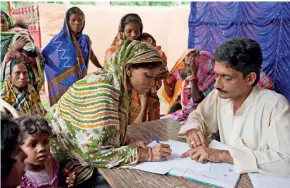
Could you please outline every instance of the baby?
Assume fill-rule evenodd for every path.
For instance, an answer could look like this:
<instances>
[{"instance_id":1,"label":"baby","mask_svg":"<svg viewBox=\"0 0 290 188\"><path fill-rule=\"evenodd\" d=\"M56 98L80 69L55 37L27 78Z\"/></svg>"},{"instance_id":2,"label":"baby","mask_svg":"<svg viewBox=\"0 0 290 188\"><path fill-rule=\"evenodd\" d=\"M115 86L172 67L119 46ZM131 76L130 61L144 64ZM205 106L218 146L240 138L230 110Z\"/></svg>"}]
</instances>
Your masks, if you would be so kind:
<instances>
[{"instance_id":1,"label":"baby","mask_svg":"<svg viewBox=\"0 0 290 188\"><path fill-rule=\"evenodd\" d=\"M28 63L31 68L34 75L35 79L34 83L30 83L33 85L37 85L37 84L40 79L39 74L38 76L37 66L38 54L38 49L35 47L34 42L29 33L27 24L24 21L20 20L16 20L14 24L11 29L8 30L8 32L11 32L18 33L14 36L13 41L14 41L21 37L23 37L27 42L23 48L20 52L26 56L28 57L24 59L26 63Z\"/></svg>"},{"instance_id":2,"label":"baby","mask_svg":"<svg viewBox=\"0 0 290 188\"><path fill-rule=\"evenodd\" d=\"M20 139L21 149L26 153L28 157L25 161L26 165L26 172L22 179L21 188L36 188L40 187L43 188L47 187L51 187L58 188L58 176L59 164L57 160L50 154L50 146L49 141L52 134L52 130L48 123L44 118L36 116L23 116L16 120L20 125ZM74 172L72 173L68 173L68 177L66 178L66 182L69 188L74 185L75 176Z\"/></svg>"}]
</instances>

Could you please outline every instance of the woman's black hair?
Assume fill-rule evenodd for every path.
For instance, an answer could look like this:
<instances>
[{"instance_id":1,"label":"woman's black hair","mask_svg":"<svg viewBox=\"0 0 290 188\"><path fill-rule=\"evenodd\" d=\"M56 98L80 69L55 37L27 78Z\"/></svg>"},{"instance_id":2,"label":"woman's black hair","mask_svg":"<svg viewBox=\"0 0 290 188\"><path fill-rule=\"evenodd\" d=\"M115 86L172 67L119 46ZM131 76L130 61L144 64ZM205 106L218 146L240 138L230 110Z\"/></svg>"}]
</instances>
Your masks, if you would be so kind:
<instances>
[{"instance_id":1,"label":"woman's black hair","mask_svg":"<svg viewBox=\"0 0 290 188\"><path fill-rule=\"evenodd\" d=\"M121 18L120 25L120 31L123 32L124 32L125 26L126 25L130 24L131 23L135 23L140 27L140 31L142 34L143 28L143 24L141 19L139 15L134 13L130 13L125 15Z\"/></svg>"},{"instance_id":2,"label":"woman's black hair","mask_svg":"<svg viewBox=\"0 0 290 188\"><path fill-rule=\"evenodd\" d=\"M71 8L67 10L66 15L66 23L68 24L70 17L72 14L76 14L79 13L82 17L83 15L84 21L85 19L85 15L82 10L78 7L71 7ZM82 32L85 26L85 21L83 27L80 32L80 33Z\"/></svg>"},{"instance_id":3,"label":"woman's black hair","mask_svg":"<svg viewBox=\"0 0 290 188\"><path fill-rule=\"evenodd\" d=\"M12 70L14 66L22 63L23 64L24 64L28 72L28 68L27 64L23 59L19 58L16 58L11 61L10 70L10 74L12 74Z\"/></svg>"},{"instance_id":4,"label":"woman's black hair","mask_svg":"<svg viewBox=\"0 0 290 188\"><path fill-rule=\"evenodd\" d=\"M49 137L52 136L52 129L49 124L44 118L37 116L23 116L21 117L16 119L16 122L20 124L20 143L23 143L24 138L25 134L33 135L36 134L47 134Z\"/></svg>"},{"instance_id":5,"label":"woman's black hair","mask_svg":"<svg viewBox=\"0 0 290 188\"><path fill-rule=\"evenodd\" d=\"M134 69L144 68L147 69L153 69L159 67L161 64L162 66L162 61L158 62L153 62L145 63L129 64L128 66Z\"/></svg>"},{"instance_id":6,"label":"woman's black hair","mask_svg":"<svg viewBox=\"0 0 290 188\"><path fill-rule=\"evenodd\" d=\"M14 121L12 117L9 116L3 112L1 112L1 179L2 179L9 175L15 161L11 156L14 151L19 147L18 141L19 133L19 125Z\"/></svg>"},{"instance_id":7,"label":"woman's black hair","mask_svg":"<svg viewBox=\"0 0 290 188\"><path fill-rule=\"evenodd\" d=\"M239 72L243 73L244 77L246 77L249 73L254 72L256 73L256 79L252 86L254 86L258 83L260 75L261 67L263 58L262 55L262 51L260 46L256 41L249 38L237 38L228 41L218 47L214 55L214 58L216 62L222 62Z\"/></svg>"}]
</instances>

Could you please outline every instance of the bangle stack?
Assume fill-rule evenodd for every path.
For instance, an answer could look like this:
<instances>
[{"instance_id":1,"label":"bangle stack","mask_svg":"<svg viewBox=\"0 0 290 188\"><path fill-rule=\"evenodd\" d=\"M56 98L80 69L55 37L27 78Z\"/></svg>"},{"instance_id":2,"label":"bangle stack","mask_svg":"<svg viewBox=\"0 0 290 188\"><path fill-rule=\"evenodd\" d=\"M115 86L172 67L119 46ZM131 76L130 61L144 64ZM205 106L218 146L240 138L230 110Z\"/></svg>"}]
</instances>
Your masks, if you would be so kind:
<instances>
[{"instance_id":1,"label":"bangle stack","mask_svg":"<svg viewBox=\"0 0 290 188\"><path fill-rule=\"evenodd\" d=\"M152 162L152 156L153 158L152 152L152 148L139 148L138 151L138 158L139 156L138 162Z\"/></svg>"},{"instance_id":2,"label":"bangle stack","mask_svg":"<svg viewBox=\"0 0 290 188\"><path fill-rule=\"evenodd\" d=\"M150 162L152 162L153 155L152 154L152 148L148 148L148 157L147 161Z\"/></svg>"}]
</instances>

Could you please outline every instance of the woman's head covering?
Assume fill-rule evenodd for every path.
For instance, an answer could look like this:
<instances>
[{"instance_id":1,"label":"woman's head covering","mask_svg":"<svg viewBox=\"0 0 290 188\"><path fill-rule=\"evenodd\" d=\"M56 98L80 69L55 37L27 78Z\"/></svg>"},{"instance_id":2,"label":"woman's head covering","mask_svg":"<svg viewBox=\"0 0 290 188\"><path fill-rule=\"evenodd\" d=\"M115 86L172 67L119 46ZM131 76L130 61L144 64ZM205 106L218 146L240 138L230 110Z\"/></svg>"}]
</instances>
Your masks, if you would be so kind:
<instances>
[{"instance_id":1,"label":"woman's head covering","mask_svg":"<svg viewBox=\"0 0 290 188\"><path fill-rule=\"evenodd\" d=\"M194 49L189 49L185 50L179 59L178 59L173 67L170 72L171 74L166 80L168 84L171 84L174 80L177 81L180 77L179 71L183 69L184 69L184 58L192 52L196 53L194 55L195 58L197 56L198 52L196 48L192 48ZM169 103L169 109L170 109L172 104L174 103L176 96L180 93L182 85L182 82L180 81L179 80L178 84L175 84L175 88L173 89L174 93L172 97L169 97L166 92L164 88L163 87L162 94L163 98Z\"/></svg>"},{"instance_id":2,"label":"woman's head covering","mask_svg":"<svg viewBox=\"0 0 290 188\"><path fill-rule=\"evenodd\" d=\"M124 145L126 140L126 130L128 125L129 105L129 99L126 81L127 77L125 69L127 65L143 63L158 64L162 65L162 60L158 52L148 45L148 44L136 41L125 40L117 51L113 55L109 62L105 66L106 71L102 70L89 74L84 78L73 84L61 98L50 110L53 113L48 113L55 118L55 109L66 122L70 122L68 126L78 127L82 127L82 130L92 129L106 131L111 131L107 128L111 126L114 131L107 134L112 138L100 138L100 140L104 140L104 144L108 143L118 146L118 144Z\"/></svg>"},{"instance_id":3,"label":"woman's head covering","mask_svg":"<svg viewBox=\"0 0 290 188\"><path fill-rule=\"evenodd\" d=\"M54 36L43 50L42 53L45 59L45 69L47 84L48 82L50 103L52 106L67 90L72 84L85 76L87 72L87 67L89 59L90 45L90 41L88 36L82 33L83 30L75 37L71 35L69 30L68 23L69 17L73 14L78 13L82 15L82 11L77 7L72 7L67 11L66 16L62 30L55 36Z\"/></svg>"},{"instance_id":4,"label":"woman's head covering","mask_svg":"<svg viewBox=\"0 0 290 188\"><path fill-rule=\"evenodd\" d=\"M184 60L186 56L193 52L195 53L194 55L194 59L198 54L198 50L195 48L191 49L188 49L184 51L182 55L177 61L174 66L171 70L170 72L172 73L183 69L184 67Z\"/></svg>"},{"instance_id":5,"label":"woman's head covering","mask_svg":"<svg viewBox=\"0 0 290 188\"><path fill-rule=\"evenodd\" d=\"M71 7L71 8L67 10L65 18L65 23L67 26L68 28L69 19L72 14L74 14L79 13L82 17L83 15L84 20L84 24L82 30L81 28L80 34L81 34L85 26L85 16L82 10L78 7ZM69 29L68 30L69 32Z\"/></svg>"},{"instance_id":6,"label":"woman's head covering","mask_svg":"<svg viewBox=\"0 0 290 188\"><path fill-rule=\"evenodd\" d=\"M120 90L119 112L124 115L123 118L123 122L128 126L129 112L129 97L128 93L127 80L126 67L132 64L147 63L157 63L163 66L162 59L157 51L152 47L149 44L134 40L126 40L122 42L122 43L115 53L114 52L112 56L109 61L105 66L106 71L113 75L115 87Z\"/></svg>"},{"instance_id":7,"label":"woman's head covering","mask_svg":"<svg viewBox=\"0 0 290 188\"><path fill-rule=\"evenodd\" d=\"M27 67L27 66L26 62L21 59L12 59L14 60L8 62L6 66L5 73L5 79L3 83L3 89L1 91L1 97L13 107L22 115L31 115L44 116L46 113L46 111L42 104L38 93L34 88L34 87L29 84L22 89L21 91L12 84L9 78L11 76L12 70L14 66L19 64L22 63Z\"/></svg>"},{"instance_id":8,"label":"woman's head covering","mask_svg":"<svg viewBox=\"0 0 290 188\"><path fill-rule=\"evenodd\" d=\"M129 23L135 23L139 25L140 29L140 33L141 33L140 37L142 36L143 28L143 24L141 19L139 15L134 13L130 13L125 15L121 18L120 23L118 27L118 31L117 34L114 39L111 45L112 46L118 46L123 42L121 41L125 39L122 39L121 32L124 32L125 26L126 25Z\"/></svg>"},{"instance_id":9,"label":"woman's head covering","mask_svg":"<svg viewBox=\"0 0 290 188\"><path fill-rule=\"evenodd\" d=\"M11 18L5 11L1 10L1 14L2 14L6 17L8 24L10 30L12 26L12 19Z\"/></svg>"},{"instance_id":10,"label":"woman's head covering","mask_svg":"<svg viewBox=\"0 0 290 188\"><path fill-rule=\"evenodd\" d=\"M197 67L197 71L196 75L198 79L198 87L200 91L205 92L204 95L206 96L213 88L213 86L215 81L214 70L214 61L213 57L209 52L205 51L200 51L195 50L194 58L194 62L192 63L195 63ZM186 74L189 68L190 70L191 68L192 67L188 67L184 68L184 62L185 61L181 61L181 63L179 65L175 66L175 70L180 70L185 72L182 73ZM184 52L183 57L184 57L188 54L192 52L193 51L185 53ZM210 88L209 92L206 91ZM183 66L183 69L180 68L182 68Z\"/></svg>"},{"instance_id":11,"label":"woman's head covering","mask_svg":"<svg viewBox=\"0 0 290 188\"><path fill-rule=\"evenodd\" d=\"M26 63L26 62L21 59L14 59L10 61L6 64L5 68L3 65L3 71L1 71L1 79L0 88L0 92L2 92L3 88L7 82L8 82L12 72L13 67L18 64L23 63L27 69L28 71L28 67Z\"/></svg>"},{"instance_id":12,"label":"woman's head covering","mask_svg":"<svg viewBox=\"0 0 290 188\"><path fill-rule=\"evenodd\" d=\"M14 36L14 33L10 33L7 31L5 31L5 35L4 36L4 31L1 31L1 38L0 36L1 40L0 46L1 54L0 52L1 64L3 63L1 62L5 62L5 57L8 50L9 45L11 45L10 43ZM1 10L1 14L6 17L8 24L9 30L12 26L12 21L8 14L5 11ZM2 70L0 71L3 71L3 67Z\"/></svg>"},{"instance_id":13,"label":"woman's head covering","mask_svg":"<svg viewBox=\"0 0 290 188\"><path fill-rule=\"evenodd\" d=\"M7 63L6 71L5 72L5 76L11 76L12 70L14 66L22 63L22 65L23 63L28 70L27 64L24 60L20 59L15 59L11 60L11 61Z\"/></svg>"},{"instance_id":14,"label":"woman's head covering","mask_svg":"<svg viewBox=\"0 0 290 188\"><path fill-rule=\"evenodd\" d=\"M138 41L126 40L122 42L122 43L115 53L112 54L112 56L109 61L105 66L105 68L108 72L112 73L117 80L114 81L117 81L115 82L120 84L120 80L125 81L126 78L125 67L131 64L146 63L162 63L162 58L161 58L159 53L152 47L146 43L145 43ZM126 85L126 82L123 83Z\"/></svg>"},{"instance_id":15,"label":"woman's head covering","mask_svg":"<svg viewBox=\"0 0 290 188\"><path fill-rule=\"evenodd\" d=\"M207 96L213 88L215 82L214 67L214 61L213 57L209 52L205 51L200 51L198 55L195 59L195 62L197 67L197 71L198 85L199 90L203 92L204 96Z\"/></svg>"},{"instance_id":16,"label":"woman's head covering","mask_svg":"<svg viewBox=\"0 0 290 188\"><path fill-rule=\"evenodd\" d=\"M139 15L134 13L130 13L125 15L121 18L120 23L120 28L119 28L121 32L124 32L125 26L126 24L131 23L135 23L139 24L141 34L143 30L143 24L141 19Z\"/></svg>"}]
</instances>

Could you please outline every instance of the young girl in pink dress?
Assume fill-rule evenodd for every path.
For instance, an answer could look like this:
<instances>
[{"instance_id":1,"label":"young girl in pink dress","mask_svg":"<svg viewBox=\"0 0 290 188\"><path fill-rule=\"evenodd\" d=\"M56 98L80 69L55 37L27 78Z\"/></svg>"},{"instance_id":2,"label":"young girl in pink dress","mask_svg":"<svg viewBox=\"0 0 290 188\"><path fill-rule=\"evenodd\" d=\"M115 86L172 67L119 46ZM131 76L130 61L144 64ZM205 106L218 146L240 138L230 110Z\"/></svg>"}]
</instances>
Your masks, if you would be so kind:
<instances>
[{"instance_id":1,"label":"young girl in pink dress","mask_svg":"<svg viewBox=\"0 0 290 188\"><path fill-rule=\"evenodd\" d=\"M20 125L20 130L21 148L28 156L25 161L26 165L26 171L22 179L21 188L55 188L59 187L58 182L58 176L59 164L57 160L50 154L50 147L49 140L52 135L52 130L48 123L44 118L35 116L24 116L17 119L17 121ZM75 177L74 173L69 173L66 182L69 187L73 186Z\"/></svg>"}]
</instances>

